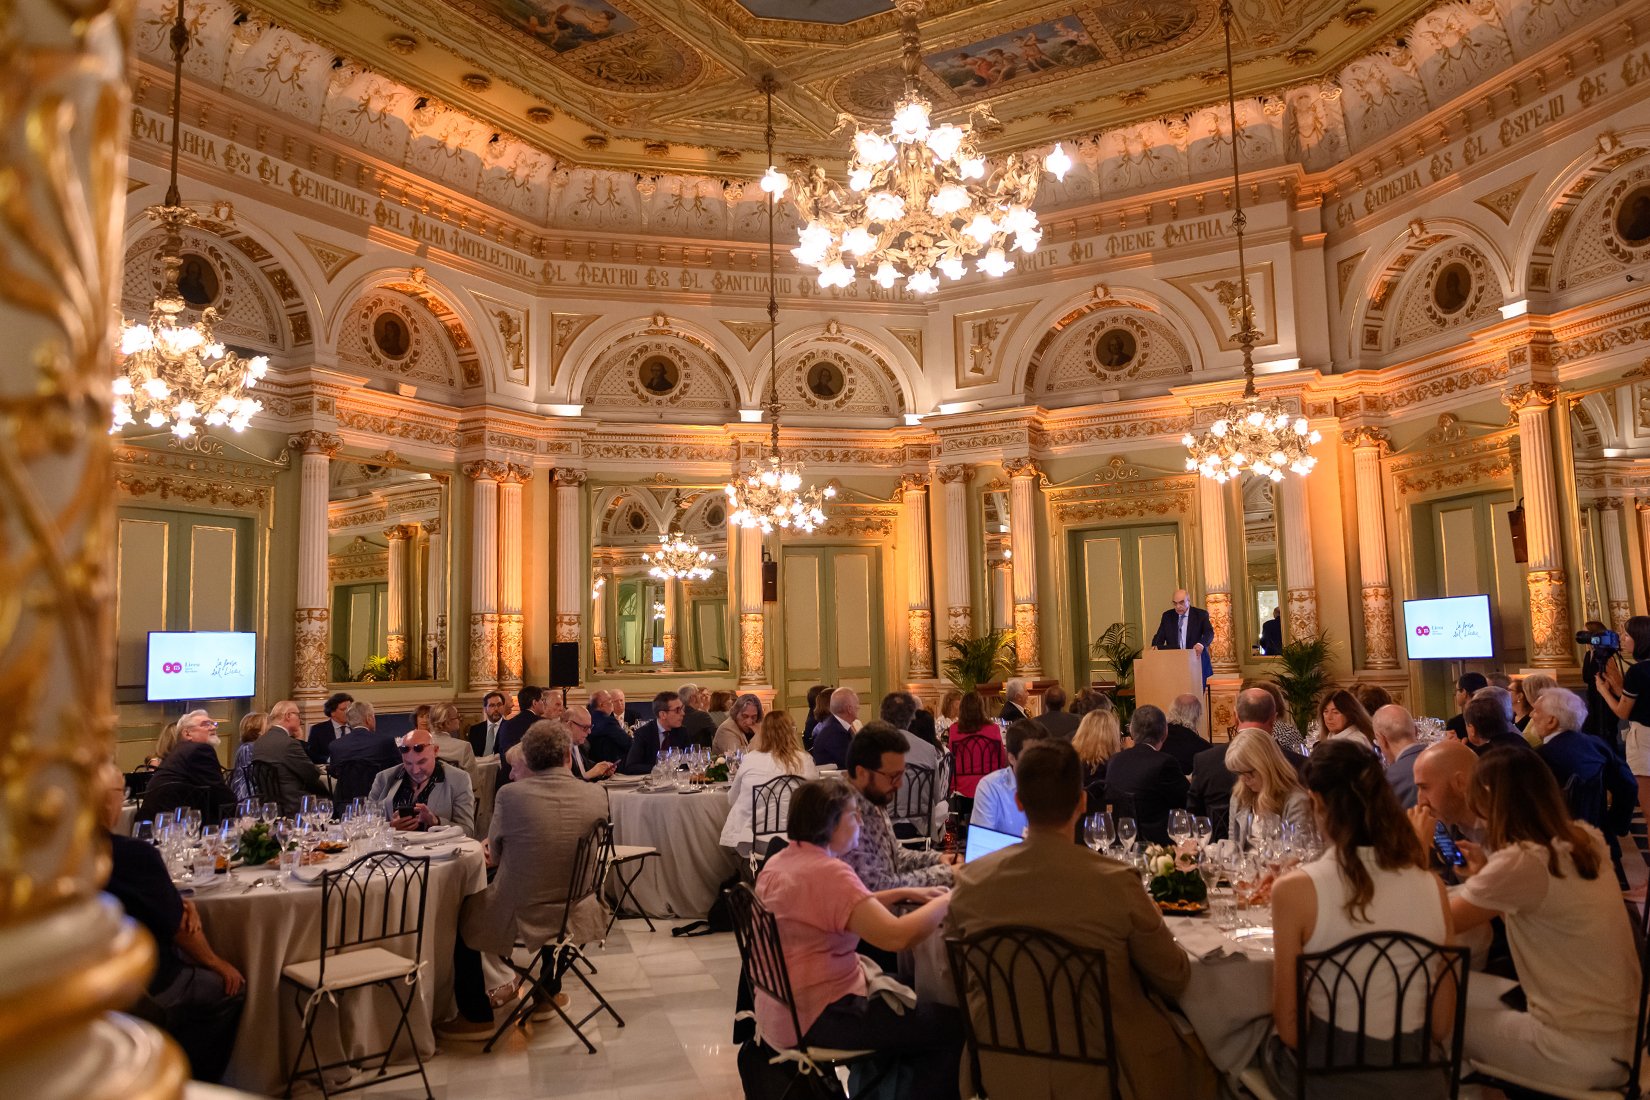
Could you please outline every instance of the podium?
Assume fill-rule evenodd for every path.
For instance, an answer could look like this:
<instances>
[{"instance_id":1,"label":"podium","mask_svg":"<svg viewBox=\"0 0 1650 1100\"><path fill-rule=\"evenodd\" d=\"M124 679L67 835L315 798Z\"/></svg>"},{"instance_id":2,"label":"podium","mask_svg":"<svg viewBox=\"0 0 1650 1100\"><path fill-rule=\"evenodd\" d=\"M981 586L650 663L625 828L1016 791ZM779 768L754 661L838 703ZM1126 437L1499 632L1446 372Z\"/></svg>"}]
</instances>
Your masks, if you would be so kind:
<instances>
[{"instance_id":1,"label":"podium","mask_svg":"<svg viewBox=\"0 0 1650 1100\"><path fill-rule=\"evenodd\" d=\"M1207 739L1209 735L1209 709L1204 690L1201 655L1190 649L1145 649L1134 663L1134 687L1136 704L1153 704L1167 711L1176 697L1182 694L1192 694L1205 702L1198 732Z\"/></svg>"}]
</instances>

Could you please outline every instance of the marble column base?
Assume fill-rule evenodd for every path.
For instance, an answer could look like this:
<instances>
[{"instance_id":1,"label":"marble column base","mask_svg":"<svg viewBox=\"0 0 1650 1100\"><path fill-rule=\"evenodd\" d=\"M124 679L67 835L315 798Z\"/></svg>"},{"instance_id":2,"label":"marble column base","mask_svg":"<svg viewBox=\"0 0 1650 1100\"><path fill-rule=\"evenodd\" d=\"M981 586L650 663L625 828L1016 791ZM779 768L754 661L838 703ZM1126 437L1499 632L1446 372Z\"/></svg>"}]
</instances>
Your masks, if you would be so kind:
<instances>
[{"instance_id":1,"label":"marble column base","mask_svg":"<svg viewBox=\"0 0 1650 1100\"><path fill-rule=\"evenodd\" d=\"M1209 615L1214 633L1214 640L1210 654L1213 670L1217 673L1235 673L1238 667L1234 641L1231 597L1229 592L1211 591L1205 595L1205 607Z\"/></svg>"},{"instance_id":2,"label":"marble column base","mask_svg":"<svg viewBox=\"0 0 1650 1100\"><path fill-rule=\"evenodd\" d=\"M767 672L765 665L765 633L764 614L760 612L745 612L740 614L739 631L740 661L739 683L742 688L766 684Z\"/></svg>"},{"instance_id":3,"label":"marble column base","mask_svg":"<svg viewBox=\"0 0 1650 1100\"><path fill-rule=\"evenodd\" d=\"M581 642L582 624L582 616L577 613L558 613L556 617L555 632L555 642Z\"/></svg>"},{"instance_id":4,"label":"marble column base","mask_svg":"<svg viewBox=\"0 0 1650 1100\"><path fill-rule=\"evenodd\" d=\"M331 679L329 664L330 636L329 610L325 608L298 608L294 614L293 700L298 703L306 724L321 720L320 705L327 692L327 686Z\"/></svg>"},{"instance_id":5,"label":"marble column base","mask_svg":"<svg viewBox=\"0 0 1650 1100\"><path fill-rule=\"evenodd\" d=\"M498 688L499 626L499 616L495 613L471 613L469 628L469 659L468 682L472 690L492 690Z\"/></svg>"},{"instance_id":6,"label":"marble column base","mask_svg":"<svg viewBox=\"0 0 1650 1100\"><path fill-rule=\"evenodd\" d=\"M678 669L677 658L677 634L668 632L662 635L663 663L662 667L666 670L674 670Z\"/></svg>"},{"instance_id":7,"label":"marble column base","mask_svg":"<svg viewBox=\"0 0 1650 1100\"><path fill-rule=\"evenodd\" d=\"M1318 602L1316 588L1289 588L1287 592L1285 613L1289 625L1288 641L1300 641L1316 637L1319 633Z\"/></svg>"},{"instance_id":8,"label":"marble column base","mask_svg":"<svg viewBox=\"0 0 1650 1100\"><path fill-rule=\"evenodd\" d=\"M972 636L973 625L972 620L972 608L968 606L952 606L948 608L947 619L948 636L957 639L964 639Z\"/></svg>"},{"instance_id":9,"label":"marble column base","mask_svg":"<svg viewBox=\"0 0 1650 1100\"><path fill-rule=\"evenodd\" d=\"M1229 741L1229 734L1236 724L1235 703L1242 681L1242 677L1233 673L1223 674L1217 671L1207 682L1208 697L1207 736L1213 742Z\"/></svg>"},{"instance_id":10,"label":"marble column base","mask_svg":"<svg viewBox=\"0 0 1650 1100\"><path fill-rule=\"evenodd\" d=\"M507 691L521 687L523 680L523 655L524 617L519 613L505 613L497 616L498 624L498 676L500 687Z\"/></svg>"},{"instance_id":11,"label":"marble column base","mask_svg":"<svg viewBox=\"0 0 1650 1100\"><path fill-rule=\"evenodd\" d=\"M1624 633L1626 629L1626 623L1630 615L1629 603L1624 600L1611 600L1608 605L1608 620L1610 624L1610 628L1618 633Z\"/></svg>"}]
</instances>

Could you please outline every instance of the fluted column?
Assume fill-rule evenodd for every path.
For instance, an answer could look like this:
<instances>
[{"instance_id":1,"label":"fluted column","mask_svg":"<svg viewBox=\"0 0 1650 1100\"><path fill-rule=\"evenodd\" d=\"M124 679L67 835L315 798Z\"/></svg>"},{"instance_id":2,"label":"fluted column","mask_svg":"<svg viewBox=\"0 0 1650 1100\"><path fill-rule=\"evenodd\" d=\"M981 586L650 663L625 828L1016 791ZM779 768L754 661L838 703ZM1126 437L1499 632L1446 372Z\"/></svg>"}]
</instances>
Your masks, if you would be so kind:
<instances>
[{"instance_id":1,"label":"fluted column","mask_svg":"<svg viewBox=\"0 0 1650 1100\"><path fill-rule=\"evenodd\" d=\"M739 606L740 658L739 684L743 687L755 687L767 684L768 675L765 657L765 613L762 595L762 532L756 528L735 528L729 538L737 543L737 577Z\"/></svg>"},{"instance_id":2,"label":"fluted column","mask_svg":"<svg viewBox=\"0 0 1650 1100\"><path fill-rule=\"evenodd\" d=\"M607 572L599 570L593 579L591 608L592 620L592 667L598 670L604 670L610 667L610 652L607 631L607 612L608 590L612 580Z\"/></svg>"},{"instance_id":3,"label":"fluted column","mask_svg":"<svg viewBox=\"0 0 1650 1100\"><path fill-rule=\"evenodd\" d=\"M134 6L93 1L17 0L7 6L0 35L7 67L5 110L0 116L0 178L6 181L5 215L0 218L0 321L6 335L6 366L0 373L0 554L8 603L0 643L8 684L3 780L0 784L0 1087L0 1095L41 1100L179 1096L189 1073L180 1053L150 1026L108 1012L131 1004L142 992L155 958L153 944L101 889L110 865L99 823L106 794L98 771L114 751L114 549L116 480L110 452L111 304L120 299L128 104L127 54Z\"/></svg>"},{"instance_id":4,"label":"fluted column","mask_svg":"<svg viewBox=\"0 0 1650 1100\"><path fill-rule=\"evenodd\" d=\"M1319 634L1318 604L1314 566L1311 550L1311 533L1306 478L1287 473L1283 481L1277 484L1283 519L1283 558L1284 578L1287 586L1285 614L1289 625L1289 641L1304 641Z\"/></svg>"},{"instance_id":5,"label":"fluted column","mask_svg":"<svg viewBox=\"0 0 1650 1100\"><path fill-rule=\"evenodd\" d=\"M1008 460L1004 465L1010 476L1010 498L1014 624L1018 672L1023 676L1034 677L1041 673L1039 620L1037 598L1037 537L1036 528L1037 490L1043 475L1033 460L1028 458Z\"/></svg>"},{"instance_id":6,"label":"fluted column","mask_svg":"<svg viewBox=\"0 0 1650 1100\"><path fill-rule=\"evenodd\" d=\"M1555 480L1549 412L1557 397L1556 387L1548 384L1521 384L1508 391L1502 398L1517 416L1528 561L1526 576L1533 647L1532 664L1538 668L1561 668L1574 664L1567 585L1558 519L1558 488Z\"/></svg>"},{"instance_id":7,"label":"fluted column","mask_svg":"<svg viewBox=\"0 0 1650 1100\"><path fill-rule=\"evenodd\" d=\"M293 698L305 712L305 720L320 720L320 707L330 680L330 583L328 563L328 507L330 483L329 462L342 446L341 438L333 434L311 430L289 437L289 448L301 452L298 537L298 572L294 621Z\"/></svg>"},{"instance_id":8,"label":"fluted column","mask_svg":"<svg viewBox=\"0 0 1650 1100\"><path fill-rule=\"evenodd\" d=\"M908 669L910 679L926 679L934 675L931 587L931 570L929 554L928 479L926 475L907 474L901 479L900 494L904 547L903 564L908 586Z\"/></svg>"},{"instance_id":9,"label":"fluted column","mask_svg":"<svg viewBox=\"0 0 1650 1100\"><path fill-rule=\"evenodd\" d=\"M427 572L425 590L425 619L424 640L425 670L431 679L442 680L448 659L446 636L446 598L447 582L443 524L440 520L430 520L421 524L427 540Z\"/></svg>"},{"instance_id":10,"label":"fluted column","mask_svg":"<svg viewBox=\"0 0 1650 1100\"><path fill-rule=\"evenodd\" d=\"M523 558L522 501L524 484L532 478L530 468L511 463L504 468L499 481L499 499L498 550L499 556L498 671L499 687L507 692L520 688L523 678Z\"/></svg>"},{"instance_id":11,"label":"fluted column","mask_svg":"<svg viewBox=\"0 0 1650 1100\"><path fill-rule=\"evenodd\" d=\"M583 469L558 467L554 474L557 534L556 542L556 620L554 640L560 642L581 642L585 542L582 532L582 491L587 475Z\"/></svg>"},{"instance_id":12,"label":"fluted column","mask_svg":"<svg viewBox=\"0 0 1650 1100\"><path fill-rule=\"evenodd\" d=\"M1343 438L1353 449L1359 547L1359 562L1365 638L1365 667L1374 670L1397 668L1392 592L1388 561L1380 462L1390 439L1384 430L1362 426L1344 434Z\"/></svg>"},{"instance_id":13,"label":"fluted column","mask_svg":"<svg viewBox=\"0 0 1650 1100\"><path fill-rule=\"evenodd\" d=\"M663 596L664 609L663 650L663 669L668 671L679 668L678 632L680 624L680 607L682 591L682 585L679 579L673 577L664 581Z\"/></svg>"},{"instance_id":14,"label":"fluted column","mask_svg":"<svg viewBox=\"0 0 1650 1100\"><path fill-rule=\"evenodd\" d=\"M1605 588L1606 619L1611 628L1619 633L1625 631L1625 624L1630 615L1630 597L1622 536L1622 517L1623 501L1619 498L1601 498L1596 503L1600 529L1602 533L1605 567Z\"/></svg>"},{"instance_id":15,"label":"fluted column","mask_svg":"<svg viewBox=\"0 0 1650 1100\"><path fill-rule=\"evenodd\" d=\"M472 514L471 593L469 623L469 686L474 691L494 690L499 687L499 480L506 471L503 463L480 461L465 465L461 471L472 480Z\"/></svg>"},{"instance_id":16,"label":"fluted column","mask_svg":"<svg viewBox=\"0 0 1650 1100\"><path fill-rule=\"evenodd\" d=\"M386 611L386 654L391 661L406 661L406 631L409 560L408 547L414 531L409 525L393 525L382 532L388 543Z\"/></svg>"},{"instance_id":17,"label":"fluted column","mask_svg":"<svg viewBox=\"0 0 1650 1100\"><path fill-rule=\"evenodd\" d=\"M1198 495L1201 526L1205 587L1204 602L1215 634L1210 659L1215 673L1233 673L1238 668L1235 644L1226 504L1227 498L1226 486L1204 477L1198 477Z\"/></svg>"},{"instance_id":18,"label":"fluted column","mask_svg":"<svg viewBox=\"0 0 1650 1100\"><path fill-rule=\"evenodd\" d=\"M944 487L947 601L947 631L950 638L966 638L973 634L971 580L973 567L969 535L967 487L972 475L972 469L964 464L938 467L935 475Z\"/></svg>"}]
</instances>

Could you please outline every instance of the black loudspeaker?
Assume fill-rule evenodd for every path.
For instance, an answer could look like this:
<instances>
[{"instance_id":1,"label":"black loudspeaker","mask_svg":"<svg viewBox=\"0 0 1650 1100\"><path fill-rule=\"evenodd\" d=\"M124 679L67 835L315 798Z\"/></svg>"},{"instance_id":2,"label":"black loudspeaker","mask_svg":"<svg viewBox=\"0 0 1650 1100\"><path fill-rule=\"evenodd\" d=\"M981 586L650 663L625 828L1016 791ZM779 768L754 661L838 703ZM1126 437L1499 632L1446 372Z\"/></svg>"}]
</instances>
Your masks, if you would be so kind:
<instances>
[{"instance_id":1,"label":"black loudspeaker","mask_svg":"<svg viewBox=\"0 0 1650 1100\"><path fill-rule=\"evenodd\" d=\"M779 600L778 587L778 562L766 558L762 563L762 599L764 603L775 603Z\"/></svg>"},{"instance_id":2,"label":"black loudspeaker","mask_svg":"<svg viewBox=\"0 0 1650 1100\"><path fill-rule=\"evenodd\" d=\"M578 642L555 642L551 644L550 663L550 686L559 688L574 687L580 683L580 659Z\"/></svg>"},{"instance_id":3,"label":"black loudspeaker","mask_svg":"<svg viewBox=\"0 0 1650 1100\"><path fill-rule=\"evenodd\" d=\"M1520 498L1516 507L1507 516L1514 559L1518 563L1527 563L1528 557L1524 508L1522 498Z\"/></svg>"}]
</instances>

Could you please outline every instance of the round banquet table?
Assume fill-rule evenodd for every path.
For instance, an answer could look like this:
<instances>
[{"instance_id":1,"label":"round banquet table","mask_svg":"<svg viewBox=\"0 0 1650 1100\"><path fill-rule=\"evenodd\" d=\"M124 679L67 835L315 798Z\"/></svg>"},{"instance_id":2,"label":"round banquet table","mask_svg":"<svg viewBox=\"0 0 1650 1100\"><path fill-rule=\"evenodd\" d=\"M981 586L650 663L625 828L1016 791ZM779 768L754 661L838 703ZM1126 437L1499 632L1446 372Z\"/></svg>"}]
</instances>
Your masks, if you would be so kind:
<instances>
[{"instance_id":1,"label":"round banquet table","mask_svg":"<svg viewBox=\"0 0 1650 1100\"><path fill-rule=\"evenodd\" d=\"M738 855L720 844L720 834L730 810L726 788L713 788L695 794L608 787L610 811L616 845L655 847L661 858L646 860L632 891L637 904L651 917L700 919L707 915L720 886L739 869Z\"/></svg>"},{"instance_id":2,"label":"round banquet table","mask_svg":"<svg viewBox=\"0 0 1650 1100\"><path fill-rule=\"evenodd\" d=\"M273 870L240 868L229 883L201 890L193 895L204 932L213 949L246 976L245 1007L223 1085L265 1095L280 1095L302 1036L301 1001L295 986L281 980L281 969L292 963L319 958L321 889L288 880L285 890L272 889L274 883L245 892L250 883L278 878ZM421 957L423 965L417 998L409 1016L412 1037L424 1059L434 1055L433 1020L450 1014L452 991L452 951L462 899L486 888L486 873L479 842L461 842L451 858L432 858L429 868ZM324 1001L318 1012L315 1033L323 1062L382 1049L397 1024L398 1012L389 991L380 988L342 993L336 1005ZM409 844L407 855L424 855L424 849ZM328 868L342 867L346 861L337 857Z\"/></svg>"}]
</instances>

